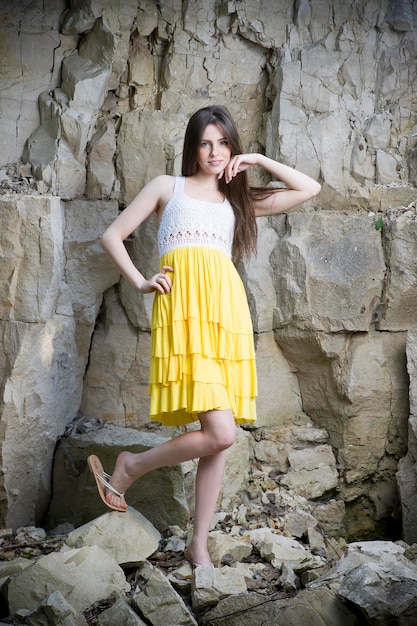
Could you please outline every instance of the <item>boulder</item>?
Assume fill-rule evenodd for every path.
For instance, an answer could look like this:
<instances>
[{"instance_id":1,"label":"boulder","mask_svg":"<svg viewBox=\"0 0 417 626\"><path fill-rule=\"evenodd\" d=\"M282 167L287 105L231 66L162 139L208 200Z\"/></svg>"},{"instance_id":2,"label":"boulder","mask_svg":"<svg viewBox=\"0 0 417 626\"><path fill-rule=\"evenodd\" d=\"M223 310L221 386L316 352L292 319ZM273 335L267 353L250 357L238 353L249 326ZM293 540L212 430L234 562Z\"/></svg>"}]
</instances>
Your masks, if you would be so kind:
<instances>
[{"instance_id":1,"label":"boulder","mask_svg":"<svg viewBox=\"0 0 417 626\"><path fill-rule=\"evenodd\" d=\"M153 567L148 563L144 563L142 567L138 570L138 575L143 582L141 591L133 595L133 602L135 603L147 622L155 626L169 626L174 624L177 626L197 626L197 622L187 608L183 600L174 590L165 576L157 569Z\"/></svg>"},{"instance_id":2,"label":"boulder","mask_svg":"<svg viewBox=\"0 0 417 626\"><path fill-rule=\"evenodd\" d=\"M88 623L84 615L80 612L75 610L60 591L54 591L46 599L41 602L40 609L48 619L49 623L58 624L62 623L63 625L67 623L71 626L87 626Z\"/></svg>"},{"instance_id":3,"label":"boulder","mask_svg":"<svg viewBox=\"0 0 417 626\"><path fill-rule=\"evenodd\" d=\"M259 551L262 557L273 565L276 569L281 569L284 563L289 564L296 573L300 573L309 569L314 569L322 566L326 563L321 557L314 555L299 542L291 538L281 535L273 533L271 529L267 528L262 528L248 532L250 539L254 545Z\"/></svg>"},{"instance_id":4,"label":"boulder","mask_svg":"<svg viewBox=\"0 0 417 626\"><path fill-rule=\"evenodd\" d=\"M372 542L357 542L348 545L346 555L328 572L309 585L309 588L330 587L337 592L340 598L351 601L361 612L370 623L393 623L401 625L412 624L417 618L417 564L405 557L405 547L391 542L374 541Z\"/></svg>"},{"instance_id":5,"label":"boulder","mask_svg":"<svg viewBox=\"0 0 417 626\"><path fill-rule=\"evenodd\" d=\"M133 567L143 561L157 550L162 536L149 521L140 513L130 507L127 512L121 513L113 511L105 514L69 533L64 543L71 548L80 548L86 546L98 546L110 555L120 565L124 567Z\"/></svg>"},{"instance_id":6,"label":"boulder","mask_svg":"<svg viewBox=\"0 0 417 626\"><path fill-rule=\"evenodd\" d=\"M270 624L280 624L280 619L284 610L288 605L288 599L277 599L265 598L256 594L251 594L247 592L236 595L230 596L222 600L212 609L207 611L202 618L202 623L208 626L243 626L258 626L263 623Z\"/></svg>"},{"instance_id":7,"label":"boulder","mask_svg":"<svg viewBox=\"0 0 417 626\"><path fill-rule=\"evenodd\" d=\"M130 586L127 582L123 572L114 559L98 546L75 549L64 552L55 552L43 557L21 572L11 577L7 589L7 598L11 614L15 614L19 610L23 609L34 610L54 591L59 590L64 598L75 610L82 612L96 602L110 596L113 592L120 593L130 591Z\"/></svg>"},{"instance_id":8,"label":"boulder","mask_svg":"<svg viewBox=\"0 0 417 626\"><path fill-rule=\"evenodd\" d=\"M193 609L198 613L209 607L218 604L219 601L229 596L239 595L247 590L244 574L236 569L225 566L219 569L215 569L200 567L195 567L191 591Z\"/></svg>"},{"instance_id":9,"label":"boulder","mask_svg":"<svg viewBox=\"0 0 417 626\"><path fill-rule=\"evenodd\" d=\"M133 429L105 425L82 434L73 434L60 440L55 456L53 475L53 495L47 519L50 528L66 521L78 526L101 514L105 508L98 494L95 481L87 465L87 457L91 454L96 454L100 459L105 470L110 473L120 451L125 450L136 453L164 442L166 439L157 434L140 432ZM185 500L182 468L177 465L156 470L137 481L127 492L126 498L129 505L139 510L158 530L162 530L174 524L184 528L188 521L188 508ZM65 483L65 491L61 488Z\"/></svg>"}]
</instances>

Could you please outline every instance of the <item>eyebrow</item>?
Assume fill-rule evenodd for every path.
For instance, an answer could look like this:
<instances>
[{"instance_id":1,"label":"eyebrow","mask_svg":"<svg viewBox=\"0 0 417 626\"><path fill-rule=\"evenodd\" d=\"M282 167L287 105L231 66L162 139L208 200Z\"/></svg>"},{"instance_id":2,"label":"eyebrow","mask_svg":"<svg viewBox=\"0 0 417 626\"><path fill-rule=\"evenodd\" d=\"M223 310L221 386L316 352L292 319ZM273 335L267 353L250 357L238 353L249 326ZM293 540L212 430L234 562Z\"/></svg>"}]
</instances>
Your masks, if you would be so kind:
<instances>
[{"instance_id":1,"label":"eyebrow","mask_svg":"<svg viewBox=\"0 0 417 626\"><path fill-rule=\"evenodd\" d=\"M222 137L217 140L218 141L222 141L226 140L228 141L227 137ZM212 141L209 139L205 139L207 138L202 137L201 141L205 141L210 142Z\"/></svg>"}]
</instances>

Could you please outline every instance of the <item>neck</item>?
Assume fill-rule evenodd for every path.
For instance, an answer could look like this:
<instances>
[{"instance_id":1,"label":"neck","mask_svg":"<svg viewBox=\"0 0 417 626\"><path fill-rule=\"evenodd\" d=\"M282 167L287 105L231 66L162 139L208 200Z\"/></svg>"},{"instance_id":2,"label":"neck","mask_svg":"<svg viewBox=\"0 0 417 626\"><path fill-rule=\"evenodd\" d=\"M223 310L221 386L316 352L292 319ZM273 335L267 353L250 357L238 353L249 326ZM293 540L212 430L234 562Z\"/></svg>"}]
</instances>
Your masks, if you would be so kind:
<instances>
[{"instance_id":1,"label":"neck","mask_svg":"<svg viewBox=\"0 0 417 626\"><path fill-rule=\"evenodd\" d=\"M193 184L203 188L207 190L214 191L212 190L218 191L219 186L217 177L213 176L214 177L208 176L200 176L197 174L192 176L188 177L189 181Z\"/></svg>"}]
</instances>

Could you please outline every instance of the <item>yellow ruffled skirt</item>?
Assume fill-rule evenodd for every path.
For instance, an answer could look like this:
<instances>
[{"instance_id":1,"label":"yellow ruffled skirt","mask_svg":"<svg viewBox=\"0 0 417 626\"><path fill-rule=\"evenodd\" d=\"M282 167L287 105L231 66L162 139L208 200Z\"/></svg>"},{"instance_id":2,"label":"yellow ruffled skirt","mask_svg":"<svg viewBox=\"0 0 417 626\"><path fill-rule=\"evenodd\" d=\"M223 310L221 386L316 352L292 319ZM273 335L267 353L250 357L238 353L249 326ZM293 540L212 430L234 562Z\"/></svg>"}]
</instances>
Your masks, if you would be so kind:
<instances>
[{"instance_id":1,"label":"yellow ruffled skirt","mask_svg":"<svg viewBox=\"0 0 417 626\"><path fill-rule=\"evenodd\" d=\"M198 418L199 413L215 409L231 409L237 424L256 421L256 410L255 399L257 392L253 330L244 287L234 265L227 255L216 249L197 247L181 247L166 253L161 259L161 265L172 266L175 270L171 276L173 283L171 294L156 293L152 313L152 337L149 393L150 395L150 419L172 426L190 423Z\"/></svg>"}]
</instances>

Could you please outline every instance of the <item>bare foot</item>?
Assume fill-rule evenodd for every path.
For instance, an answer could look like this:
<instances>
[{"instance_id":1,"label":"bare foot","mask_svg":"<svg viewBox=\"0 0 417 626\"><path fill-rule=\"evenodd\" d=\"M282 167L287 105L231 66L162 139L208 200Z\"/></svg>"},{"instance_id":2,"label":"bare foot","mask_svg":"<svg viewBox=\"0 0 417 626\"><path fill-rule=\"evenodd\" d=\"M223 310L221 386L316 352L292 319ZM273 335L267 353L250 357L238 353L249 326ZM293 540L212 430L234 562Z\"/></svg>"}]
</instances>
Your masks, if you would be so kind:
<instances>
[{"instance_id":1,"label":"bare foot","mask_svg":"<svg viewBox=\"0 0 417 626\"><path fill-rule=\"evenodd\" d=\"M207 549L198 548L197 546L192 546L192 542L185 550L184 553L185 558L193 565L210 568L214 568L213 567L210 556Z\"/></svg>"},{"instance_id":2,"label":"bare foot","mask_svg":"<svg viewBox=\"0 0 417 626\"><path fill-rule=\"evenodd\" d=\"M111 478L110 483L117 491L124 494L125 492L139 476L133 473L130 467L135 454L125 451L120 453L116 461L116 464ZM105 493L105 499L109 505L122 508L127 511L128 506L123 496L119 496L106 488Z\"/></svg>"}]
</instances>

